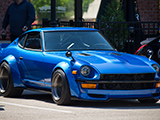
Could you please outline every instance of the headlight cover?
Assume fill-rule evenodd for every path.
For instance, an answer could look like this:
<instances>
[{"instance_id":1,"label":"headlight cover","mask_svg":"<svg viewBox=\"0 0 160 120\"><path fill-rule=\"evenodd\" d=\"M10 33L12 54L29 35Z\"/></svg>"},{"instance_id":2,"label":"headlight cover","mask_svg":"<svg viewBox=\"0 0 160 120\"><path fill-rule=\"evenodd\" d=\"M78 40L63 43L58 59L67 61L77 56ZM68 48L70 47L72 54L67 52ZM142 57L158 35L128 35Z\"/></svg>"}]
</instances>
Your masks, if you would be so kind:
<instances>
[{"instance_id":1,"label":"headlight cover","mask_svg":"<svg viewBox=\"0 0 160 120\"><path fill-rule=\"evenodd\" d=\"M91 71L89 66L82 66L80 71L83 76L86 77L90 75L90 71Z\"/></svg>"},{"instance_id":2,"label":"headlight cover","mask_svg":"<svg viewBox=\"0 0 160 120\"><path fill-rule=\"evenodd\" d=\"M152 65L152 66L157 72L158 74L159 72L159 66L155 64Z\"/></svg>"}]
</instances>

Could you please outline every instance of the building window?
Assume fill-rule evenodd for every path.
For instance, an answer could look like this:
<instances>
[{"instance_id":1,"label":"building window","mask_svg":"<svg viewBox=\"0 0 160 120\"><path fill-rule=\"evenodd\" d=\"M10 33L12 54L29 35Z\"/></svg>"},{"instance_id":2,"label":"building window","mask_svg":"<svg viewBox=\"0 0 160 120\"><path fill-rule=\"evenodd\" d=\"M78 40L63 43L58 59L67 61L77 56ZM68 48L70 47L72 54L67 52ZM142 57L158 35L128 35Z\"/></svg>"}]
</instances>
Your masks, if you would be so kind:
<instances>
[{"instance_id":1,"label":"building window","mask_svg":"<svg viewBox=\"0 0 160 120\"><path fill-rule=\"evenodd\" d=\"M56 19L60 18L61 21L66 21L74 19L74 0L56 0ZM51 20L51 0L39 0L38 2L35 0L30 0L30 2L34 5L36 13L36 18L37 18L36 22L37 24L41 24L42 23L42 19L46 19Z\"/></svg>"}]
</instances>

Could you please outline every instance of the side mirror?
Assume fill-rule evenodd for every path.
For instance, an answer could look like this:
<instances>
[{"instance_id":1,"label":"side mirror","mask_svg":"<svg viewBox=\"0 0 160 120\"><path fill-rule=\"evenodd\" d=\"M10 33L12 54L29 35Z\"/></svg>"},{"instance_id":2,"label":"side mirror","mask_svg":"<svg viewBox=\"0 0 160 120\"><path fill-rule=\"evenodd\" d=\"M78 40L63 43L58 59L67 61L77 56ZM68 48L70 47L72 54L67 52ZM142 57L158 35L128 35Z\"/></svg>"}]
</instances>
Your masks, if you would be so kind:
<instances>
[{"instance_id":1,"label":"side mirror","mask_svg":"<svg viewBox=\"0 0 160 120\"><path fill-rule=\"evenodd\" d=\"M72 56L72 52L68 51L66 53L66 57L71 57Z\"/></svg>"},{"instance_id":2,"label":"side mirror","mask_svg":"<svg viewBox=\"0 0 160 120\"><path fill-rule=\"evenodd\" d=\"M147 56L150 60L151 59L154 52L152 51L154 50L148 49L147 52Z\"/></svg>"},{"instance_id":3,"label":"side mirror","mask_svg":"<svg viewBox=\"0 0 160 120\"><path fill-rule=\"evenodd\" d=\"M65 55L67 56L65 57L72 57L72 58L74 62L75 60L72 55L72 52L71 51L67 51Z\"/></svg>"}]
</instances>

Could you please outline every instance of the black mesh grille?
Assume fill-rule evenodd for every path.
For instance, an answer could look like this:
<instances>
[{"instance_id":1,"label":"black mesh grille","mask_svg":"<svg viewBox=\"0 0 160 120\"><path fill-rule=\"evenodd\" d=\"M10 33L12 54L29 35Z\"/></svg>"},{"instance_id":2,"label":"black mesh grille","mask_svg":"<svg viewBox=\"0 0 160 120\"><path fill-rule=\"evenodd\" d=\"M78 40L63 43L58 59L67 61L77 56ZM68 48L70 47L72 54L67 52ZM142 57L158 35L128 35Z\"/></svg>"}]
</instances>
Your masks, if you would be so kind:
<instances>
[{"instance_id":1,"label":"black mesh grille","mask_svg":"<svg viewBox=\"0 0 160 120\"><path fill-rule=\"evenodd\" d=\"M112 80L116 81L121 80L153 80L155 76L155 73L148 73L144 74L103 74L100 76L100 80Z\"/></svg>"},{"instance_id":2,"label":"black mesh grille","mask_svg":"<svg viewBox=\"0 0 160 120\"><path fill-rule=\"evenodd\" d=\"M147 89L152 89L154 84L155 83L101 83L98 85L98 89L114 90L132 90Z\"/></svg>"},{"instance_id":3,"label":"black mesh grille","mask_svg":"<svg viewBox=\"0 0 160 120\"><path fill-rule=\"evenodd\" d=\"M117 90L131 90L146 89L152 89L154 85L154 83L147 83L143 82L145 83L99 83L98 88L99 89ZM150 73L148 74L102 74L100 80L107 81L123 81L127 80L125 81L129 80L132 81L137 80L141 81L139 80L154 80L155 75L154 73Z\"/></svg>"}]
</instances>

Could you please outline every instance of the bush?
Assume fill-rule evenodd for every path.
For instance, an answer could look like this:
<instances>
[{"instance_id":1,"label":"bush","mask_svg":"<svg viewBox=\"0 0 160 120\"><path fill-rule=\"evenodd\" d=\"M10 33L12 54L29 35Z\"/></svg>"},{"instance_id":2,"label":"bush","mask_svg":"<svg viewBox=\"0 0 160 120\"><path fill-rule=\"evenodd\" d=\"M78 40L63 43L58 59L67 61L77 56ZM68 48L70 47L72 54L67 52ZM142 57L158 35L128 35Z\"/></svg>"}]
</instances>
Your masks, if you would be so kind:
<instances>
[{"instance_id":1,"label":"bush","mask_svg":"<svg viewBox=\"0 0 160 120\"><path fill-rule=\"evenodd\" d=\"M124 49L124 45L125 41L123 40L126 40L128 36L127 26L129 25L125 24L124 14L123 12L121 3L116 0L111 0L111 3L107 4L107 5L104 10L104 12L101 18L102 24L102 28L105 28L102 31L103 33L111 42L119 51L122 51ZM124 28L123 30L121 29Z\"/></svg>"}]
</instances>

